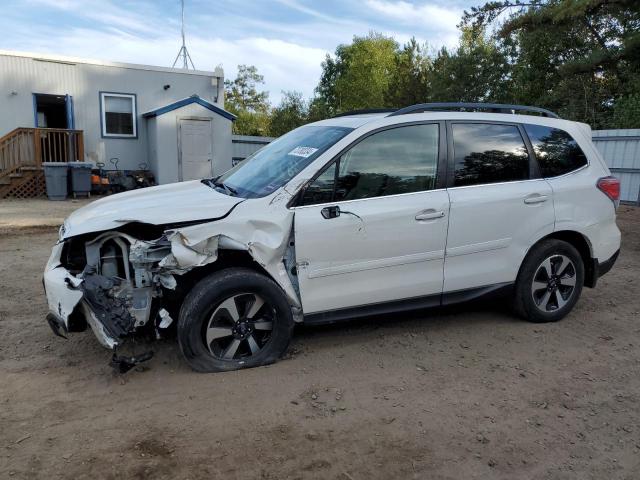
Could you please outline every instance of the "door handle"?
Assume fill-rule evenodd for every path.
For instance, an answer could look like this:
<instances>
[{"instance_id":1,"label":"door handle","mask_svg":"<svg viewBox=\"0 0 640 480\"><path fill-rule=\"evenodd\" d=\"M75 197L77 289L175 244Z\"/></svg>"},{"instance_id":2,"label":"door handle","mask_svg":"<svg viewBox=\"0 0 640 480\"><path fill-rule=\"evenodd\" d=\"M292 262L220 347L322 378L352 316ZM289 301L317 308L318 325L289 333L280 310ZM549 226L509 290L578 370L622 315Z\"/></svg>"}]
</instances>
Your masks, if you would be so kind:
<instances>
[{"instance_id":1,"label":"door handle","mask_svg":"<svg viewBox=\"0 0 640 480\"><path fill-rule=\"evenodd\" d=\"M546 202L549 196L536 193L529 195L524 198L524 203L527 204L536 204Z\"/></svg>"},{"instance_id":2,"label":"door handle","mask_svg":"<svg viewBox=\"0 0 640 480\"><path fill-rule=\"evenodd\" d=\"M418 221L432 220L441 218L445 216L445 211L437 211L433 209L428 209L420 212L415 216L415 220Z\"/></svg>"}]
</instances>

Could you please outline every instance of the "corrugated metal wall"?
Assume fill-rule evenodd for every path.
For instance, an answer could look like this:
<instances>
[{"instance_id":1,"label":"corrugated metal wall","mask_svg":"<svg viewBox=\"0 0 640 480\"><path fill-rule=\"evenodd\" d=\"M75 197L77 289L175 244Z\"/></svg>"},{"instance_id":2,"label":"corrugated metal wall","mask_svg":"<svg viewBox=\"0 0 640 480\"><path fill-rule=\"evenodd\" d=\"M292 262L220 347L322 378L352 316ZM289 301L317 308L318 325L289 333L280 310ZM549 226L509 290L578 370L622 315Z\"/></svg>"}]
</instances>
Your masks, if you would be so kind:
<instances>
[{"instance_id":1,"label":"corrugated metal wall","mask_svg":"<svg viewBox=\"0 0 640 480\"><path fill-rule=\"evenodd\" d=\"M232 160L234 166L264 146L271 142L275 138L271 137L254 136L234 135L232 137Z\"/></svg>"},{"instance_id":2,"label":"corrugated metal wall","mask_svg":"<svg viewBox=\"0 0 640 480\"><path fill-rule=\"evenodd\" d=\"M598 130L591 132L594 144L603 156L613 175L621 180L621 200L625 202L640 202L640 129L619 129L617 130Z\"/></svg>"}]
</instances>

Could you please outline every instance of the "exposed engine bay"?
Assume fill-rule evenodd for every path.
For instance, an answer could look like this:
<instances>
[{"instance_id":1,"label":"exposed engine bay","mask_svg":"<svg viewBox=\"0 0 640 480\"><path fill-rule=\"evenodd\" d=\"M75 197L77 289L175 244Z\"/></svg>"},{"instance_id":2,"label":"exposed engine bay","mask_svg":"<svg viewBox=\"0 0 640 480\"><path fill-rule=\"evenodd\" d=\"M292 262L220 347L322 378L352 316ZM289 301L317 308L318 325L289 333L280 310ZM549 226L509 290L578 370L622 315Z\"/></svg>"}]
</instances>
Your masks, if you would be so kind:
<instances>
[{"instance_id":1,"label":"exposed engine bay","mask_svg":"<svg viewBox=\"0 0 640 480\"><path fill-rule=\"evenodd\" d=\"M225 218L224 222L214 219L159 225L130 220L111 230L97 232L86 229L85 223L75 225L68 221L61 228L59 241L53 250L44 274L44 284L50 311L48 321L55 333L61 336L90 327L101 344L115 352L128 338L143 330L159 339L178 317L181 301L194 282L225 265L245 265L265 273L280 285L290 303L295 321L302 321L302 315L296 273L291 213L274 215L273 222L254 221L251 211L232 207L234 219ZM123 357L117 368L124 371L123 364L134 365L140 358Z\"/></svg>"},{"instance_id":2,"label":"exposed engine bay","mask_svg":"<svg viewBox=\"0 0 640 480\"><path fill-rule=\"evenodd\" d=\"M171 244L164 236L154 242L149 242L137 240L129 235L116 232L108 232L83 245L78 245L79 242L68 242L62 252L67 255L66 263L70 266L80 267L84 261L84 267L75 277L81 281L76 285L83 292L83 298L86 303L85 318L103 345L112 348L118 345L121 339L148 323L151 318L153 300L162 298L163 294L162 287L173 289L176 285L176 281L171 274L161 272L160 261L171 253ZM84 248L84 259L81 252L73 250ZM168 313L163 310L163 317L167 319ZM157 301L154 314L158 314Z\"/></svg>"}]
</instances>

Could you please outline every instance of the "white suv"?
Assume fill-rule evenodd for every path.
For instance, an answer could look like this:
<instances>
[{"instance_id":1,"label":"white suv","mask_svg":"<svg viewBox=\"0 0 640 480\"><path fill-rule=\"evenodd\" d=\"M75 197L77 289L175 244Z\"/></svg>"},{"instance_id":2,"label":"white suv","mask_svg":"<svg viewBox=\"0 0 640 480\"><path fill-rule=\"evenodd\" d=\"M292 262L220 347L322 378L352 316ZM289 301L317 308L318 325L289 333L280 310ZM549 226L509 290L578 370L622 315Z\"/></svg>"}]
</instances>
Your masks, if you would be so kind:
<instances>
[{"instance_id":1,"label":"white suv","mask_svg":"<svg viewBox=\"0 0 640 480\"><path fill-rule=\"evenodd\" d=\"M583 286L591 287L616 262L621 238L614 218L620 188L591 141L590 127L558 118L555 114L539 108L488 104L422 104L393 112L355 113L303 126L276 140L220 177L155 187L111 196L77 210L64 222L43 278L50 310L48 320L55 333L80 331L90 326L102 344L114 350L114 363L122 372L144 358L117 357L115 349L134 333L148 331L161 335L177 318L177 338L187 362L197 371L220 371L273 363L287 348L295 322L318 323L454 303L497 292L508 293L518 314L533 322L557 321L567 315L578 300Z\"/></svg>"}]
</instances>

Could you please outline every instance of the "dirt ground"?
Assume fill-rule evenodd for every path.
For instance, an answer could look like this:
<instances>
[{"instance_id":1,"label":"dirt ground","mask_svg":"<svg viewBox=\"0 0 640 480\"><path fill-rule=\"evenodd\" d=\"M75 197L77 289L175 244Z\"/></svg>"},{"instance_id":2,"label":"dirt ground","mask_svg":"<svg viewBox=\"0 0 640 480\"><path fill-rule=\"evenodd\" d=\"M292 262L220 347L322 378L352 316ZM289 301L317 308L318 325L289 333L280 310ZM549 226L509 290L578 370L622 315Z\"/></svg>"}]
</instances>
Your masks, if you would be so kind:
<instances>
[{"instance_id":1,"label":"dirt ground","mask_svg":"<svg viewBox=\"0 0 640 480\"><path fill-rule=\"evenodd\" d=\"M74 210L95 200L93 197L86 200L86 198L62 201L50 201L44 198L13 200L0 200L0 235L6 235L15 234L17 229L23 233L27 230L31 231L47 229L50 227L59 227L67 216Z\"/></svg>"},{"instance_id":2,"label":"dirt ground","mask_svg":"<svg viewBox=\"0 0 640 480\"><path fill-rule=\"evenodd\" d=\"M109 352L100 347L90 331L71 336L69 340L54 337L44 320L46 308L40 277L56 235L55 230L11 227L0 233L0 478L150 479L260 478L264 479L307 478L353 480L376 478L456 479L640 479L640 208L620 207L618 221L624 235L622 253L614 269L593 289L586 289L572 315L557 324L534 325L516 319L498 302L370 319L329 327L297 328L288 357L273 366L221 374L198 374L188 370L173 339L152 344L156 356L145 366L120 377L108 367ZM0 220L7 221L10 203L0 204ZM58 207L60 212L79 206L68 202ZM140 353L149 345L137 345Z\"/></svg>"}]
</instances>

